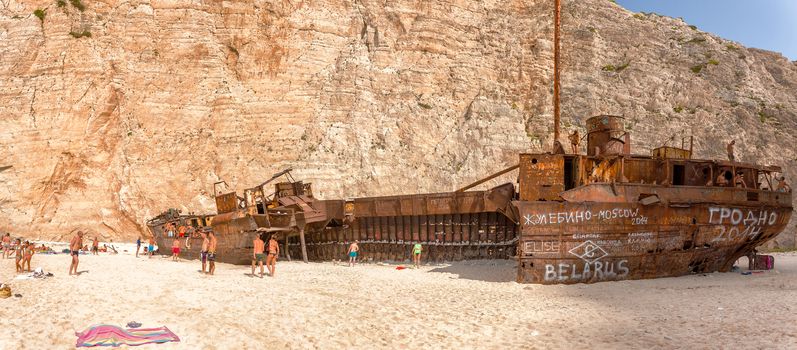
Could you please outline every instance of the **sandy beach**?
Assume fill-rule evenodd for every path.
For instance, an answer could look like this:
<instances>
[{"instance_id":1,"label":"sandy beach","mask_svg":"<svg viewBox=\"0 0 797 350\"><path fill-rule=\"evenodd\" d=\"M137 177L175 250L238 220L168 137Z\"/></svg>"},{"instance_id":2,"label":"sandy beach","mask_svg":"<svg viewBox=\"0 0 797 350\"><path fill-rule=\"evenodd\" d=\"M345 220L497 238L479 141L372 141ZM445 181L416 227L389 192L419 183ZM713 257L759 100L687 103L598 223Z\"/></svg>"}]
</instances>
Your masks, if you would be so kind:
<instances>
[{"instance_id":1,"label":"sandy beach","mask_svg":"<svg viewBox=\"0 0 797 350\"><path fill-rule=\"evenodd\" d=\"M201 275L199 261L174 262L165 257L137 258L129 252L117 255L81 256L80 277L68 276L69 255L34 255L32 268L41 267L55 276L41 280L15 280L13 258L0 261L0 279L23 297L0 298L0 349L58 349L75 347L75 332L100 323L123 326L133 320L147 327L166 326L181 338L179 343L145 345L140 348L177 349L253 349L258 348L329 349L357 348L400 349L697 348L797 348L797 253L775 254L776 270L758 274L719 273L652 280L613 282L584 285L526 285L514 283L514 261L477 261L399 270L393 266L370 264L350 267L328 263L279 262L275 279L250 277L250 267L218 264L216 276ZM740 260L743 272L747 261Z\"/></svg>"}]
</instances>

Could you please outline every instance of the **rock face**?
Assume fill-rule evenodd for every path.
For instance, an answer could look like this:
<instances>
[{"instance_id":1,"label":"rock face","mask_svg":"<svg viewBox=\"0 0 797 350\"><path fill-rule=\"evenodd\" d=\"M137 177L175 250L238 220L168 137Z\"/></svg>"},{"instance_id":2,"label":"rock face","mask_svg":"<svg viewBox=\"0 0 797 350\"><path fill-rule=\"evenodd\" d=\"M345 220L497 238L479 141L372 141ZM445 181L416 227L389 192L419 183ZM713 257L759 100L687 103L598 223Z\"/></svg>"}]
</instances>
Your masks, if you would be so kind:
<instances>
[{"instance_id":1,"label":"rock face","mask_svg":"<svg viewBox=\"0 0 797 350\"><path fill-rule=\"evenodd\" d=\"M500 1L340 0L210 1L16 1L0 2L0 164L14 167L0 173L0 229L33 238L62 239L76 228L89 228L107 239L131 239L145 231L144 221L170 206L196 212L214 212L212 183L222 180L239 189L251 186L281 169L293 167L295 177L313 182L316 194L323 198L448 191L517 162L518 152L547 150L552 142L552 0ZM740 160L784 166L787 177L797 183L797 64L775 53L746 48L691 27L679 19L632 13L606 0L572 0L563 2L563 130L582 129L585 118L602 113L625 115L638 154L671 140L694 134L696 157L724 157L724 143L735 138ZM794 245L793 225L781 238L780 245Z\"/></svg>"}]
</instances>

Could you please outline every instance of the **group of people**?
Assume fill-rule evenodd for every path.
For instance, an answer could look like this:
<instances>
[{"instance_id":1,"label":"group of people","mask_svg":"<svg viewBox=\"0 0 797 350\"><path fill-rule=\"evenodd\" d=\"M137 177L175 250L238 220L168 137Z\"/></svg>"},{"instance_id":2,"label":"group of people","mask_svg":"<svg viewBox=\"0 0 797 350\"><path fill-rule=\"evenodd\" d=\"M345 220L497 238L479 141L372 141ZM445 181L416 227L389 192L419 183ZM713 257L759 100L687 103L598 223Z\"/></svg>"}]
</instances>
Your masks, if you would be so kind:
<instances>
[{"instance_id":1,"label":"group of people","mask_svg":"<svg viewBox=\"0 0 797 350\"><path fill-rule=\"evenodd\" d=\"M251 276L253 276L254 278L256 265L259 264L260 270L260 278L264 278L264 261L269 272L270 278L275 276L276 263L280 250L278 242L273 234L268 238L267 247L264 239L265 233L258 235L253 241L252 270Z\"/></svg>"},{"instance_id":2,"label":"group of people","mask_svg":"<svg viewBox=\"0 0 797 350\"><path fill-rule=\"evenodd\" d=\"M357 257L359 256L360 247L359 249L359 240L355 240L354 242L350 244L348 249L347 254L349 258L349 266L352 267L356 264ZM413 265L416 269L420 266L422 250L423 250L421 243L415 243L412 248L411 253L413 261ZM254 264L253 267L254 270Z\"/></svg>"}]
</instances>

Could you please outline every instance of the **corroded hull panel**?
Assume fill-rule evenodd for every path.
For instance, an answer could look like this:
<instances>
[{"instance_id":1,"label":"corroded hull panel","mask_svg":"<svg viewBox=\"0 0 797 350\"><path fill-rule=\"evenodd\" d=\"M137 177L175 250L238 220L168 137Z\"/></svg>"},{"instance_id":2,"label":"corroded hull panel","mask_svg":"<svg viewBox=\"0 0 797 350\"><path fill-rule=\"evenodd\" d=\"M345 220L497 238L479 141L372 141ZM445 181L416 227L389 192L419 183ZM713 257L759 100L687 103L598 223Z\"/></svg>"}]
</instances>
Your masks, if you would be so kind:
<instances>
[{"instance_id":1,"label":"corroded hull panel","mask_svg":"<svg viewBox=\"0 0 797 350\"><path fill-rule=\"evenodd\" d=\"M514 202L520 217L520 229L518 281L526 283L587 283L603 281L656 278L717 271L728 271L736 260L758 246L773 238L784 229L790 219L792 208L778 205L722 205L713 203L673 204L656 203L650 205L622 203L580 202Z\"/></svg>"}]
</instances>

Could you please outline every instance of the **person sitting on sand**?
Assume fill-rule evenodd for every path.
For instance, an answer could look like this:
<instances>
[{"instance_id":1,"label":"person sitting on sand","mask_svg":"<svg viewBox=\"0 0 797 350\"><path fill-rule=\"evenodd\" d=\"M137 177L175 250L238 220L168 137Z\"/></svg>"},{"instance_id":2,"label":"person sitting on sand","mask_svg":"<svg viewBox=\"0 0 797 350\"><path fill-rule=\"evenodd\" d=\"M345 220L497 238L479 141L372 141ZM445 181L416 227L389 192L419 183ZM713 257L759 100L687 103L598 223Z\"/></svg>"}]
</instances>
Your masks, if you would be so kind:
<instances>
[{"instance_id":1,"label":"person sitting on sand","mask_svg":"<svg viewBox=\"0 0 797 350\"><path fill-rule=\"evenodd\" d=\"M154 252L154 246L155 242L154 241L154 237L149 237L148 240L149 258L151 258L153 256Z\"/></svg>"},{"instance_id":2,"label":"person sitting on sand","mask_svg":"<svg viewBox=\"0 0 797 350\"><path fill-rule=\"evenodd\" d=\"M214 275L215 269L216 251L217 243L217 239L214 232L210 230L209 235L209 241L207 259L209 263L208 274L210 275Z\"/></svg>"},{"instance_id":3,"label":"person sitting on sand","mask_svg":"<svg viewBox=\"0 0 797 350\"><path fill-rule=\"evenodd\" d=\"M262 238L262 235L258 235L253 241L253 257L251 270L254 277L256 264L259 263L260 271L260 278L263 278L264 274L264 260L266 259L266 255L264 254L265 248L265 243Z\"/></svg>"},{"instance_id":4,"label":"person sitting on sand","mask_svg":"<svg viewBox=\"0 0 797 350\"><path fill-rule=\"evenodd\" d=\"M208 233L204 232L202 232L202 238L203 240L200 253L200 258L202 266L202 274L206 273L206 267L207 263L208 253L209 242Z\"/></svg>"},{"instance_id":5,"label":"person sitting on sand","mask_svg":"<svg viewBox=\"0 0 797 350\"><path fill-rule=\"evenodd\" d=\"M268 244L268 254L266 262L269 272L269 277L275 277L275 267L276 263L279 253L279 246L278 242L275 237L275 235L271 235Z\"/></svg>"},{"instance_id":6,"label":"person sitting on sand","mask_svg":"<svg viewBox=\"0 0 797 350\"><path fill-rule=\"evenodd\" d=\"M419 243L415 243L412 250L413 262L415 268L418 268L420 265L421 256L422 252L422 245Z\"/></svg>"},{"instance_id":7,"label":"person sitting on sand","mask_svg":"<svg viewBox=\"0 0 797 350\"><path fill-rule=\"evenodd\" d=\"M173 243L172 246L172 254L173 252L172 259L174 261L179 261L180 247L180 242L178 237L174 237Z\"/></svg>"},{"instance_id":8,"label":"person sitting on sand","mask_svg":"<svg viewBox=\"0 0 797 350\"><path fill-rule=\"evenodd\" d=\"M355 240L354 242L350 244L348 251L349 261L349 266L352 267L356 262L359 250L359 246L358 245L359 241Z\"/></svg>"},{"instance_id":9,"label":"person sitting on sand","mask_svg":"<svg viewBox=\"0 0 797 350\"><path fill-rule=\"evenodd\" d=\"M84 234L82 231L78 231L75 236L71 239L70 244L70 254L72 258L71 264L70 266L69 275L78 275L77 271L79 262L79 255L80 249L83 244L82 239Z\"/></svg>"},{"instance_id":10,"label":"person sitting on sand","mask_svg":"<svg viewBox=\"0 0 797 350\"><path fill-rule=\"evenodd\" d=\"M35 251L34 246L35 248L35 244L31 243L28 241L26 241L22 251L23 255L22 266L26 265L27 266L26 271L30 272L31 270L31 265L30 267L32 256L34 255Z\"/></svg>"},{"instance_id":11,"label":"person sitting on sand","mask_svg":"<svg viewBox=\"0 0 797 350\"><path fill-rule=\"evenodd\" d=\"M22 272L23 272L23 259L24 255L23 250L23 246L20 239L17 239L16 242L15 259L16 271L17 273Z\"/></svg>"}]
</instances>

